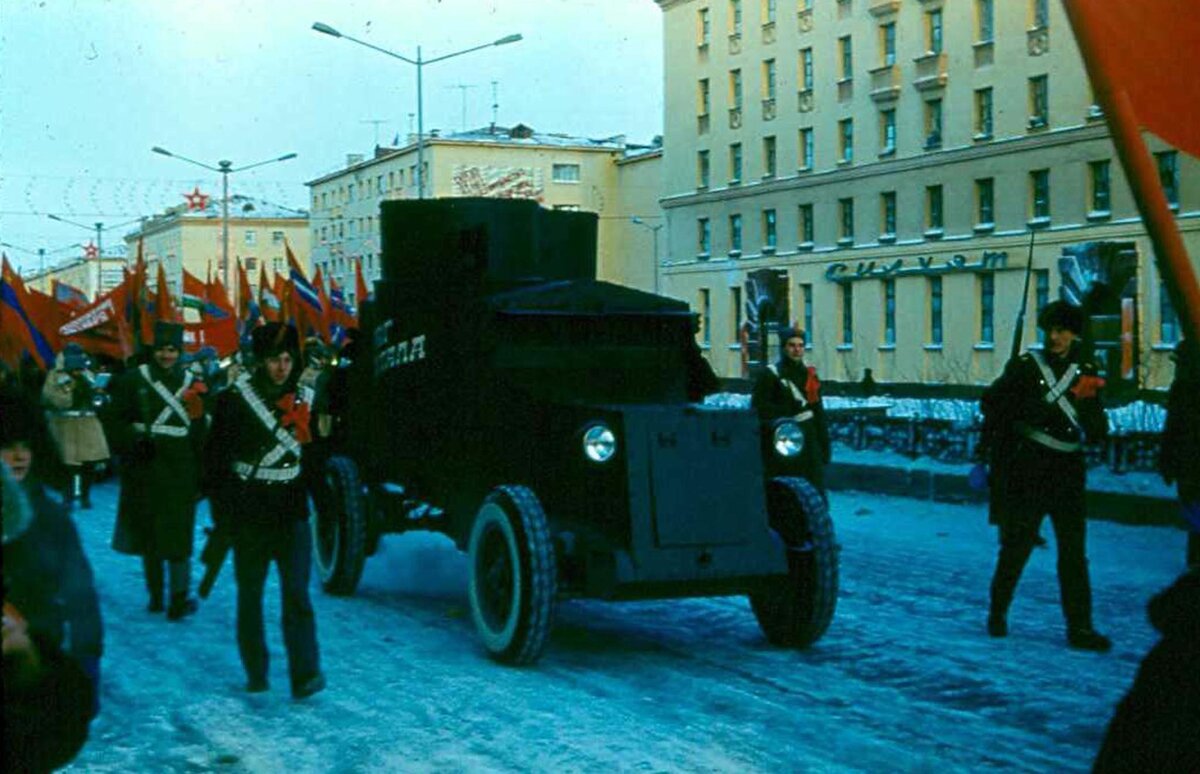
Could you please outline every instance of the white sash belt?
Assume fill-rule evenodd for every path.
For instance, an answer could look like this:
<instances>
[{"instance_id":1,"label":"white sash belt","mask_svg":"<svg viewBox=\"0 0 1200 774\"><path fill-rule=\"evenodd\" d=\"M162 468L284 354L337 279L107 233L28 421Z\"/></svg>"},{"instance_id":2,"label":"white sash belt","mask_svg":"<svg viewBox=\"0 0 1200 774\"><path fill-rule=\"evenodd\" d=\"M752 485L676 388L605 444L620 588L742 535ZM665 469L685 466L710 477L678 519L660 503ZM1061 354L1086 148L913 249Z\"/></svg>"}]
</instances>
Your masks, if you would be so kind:
<instances>
[{"instance_id":1,"label":"white sash belt","mask_svg":"<svg viewBox=\"0 0 1200 774\"><path fill-rule=\"evenodd\" d=\"M149 426L149 433L157 435L162 435L172 437L186 437L189 431L188 428L155 423ZM143 433L147 432L147 426L141 422L133 422L132 427L137 431Z\"/></svg>"},{"instance_id":2,"label":"white sash belt","mask_svg":"<svg viewBox=\"0 0 1200 774\"><path fill-rule=\"evenodd\" d=\"M296 465L278 468L258 466L236 460L232 466L233 471L244 481L253 480L276 483L292 481L300 475L300 467Z\"/></svg>"},{"instance_id":3,"label":"white sash belt","mask_svg":"<svg viewBox=\"0 0 1200 774\"><path fill-rule=\"evenodd\" d=\"M1076 452L1082 450L1082 444L1078 442L1065 441L1061 440L1041 431L1032 428L1024 427L1021 431L1025 437L1042 445L1050 449L1061 452Z\"/></svg>"}]
</instances>

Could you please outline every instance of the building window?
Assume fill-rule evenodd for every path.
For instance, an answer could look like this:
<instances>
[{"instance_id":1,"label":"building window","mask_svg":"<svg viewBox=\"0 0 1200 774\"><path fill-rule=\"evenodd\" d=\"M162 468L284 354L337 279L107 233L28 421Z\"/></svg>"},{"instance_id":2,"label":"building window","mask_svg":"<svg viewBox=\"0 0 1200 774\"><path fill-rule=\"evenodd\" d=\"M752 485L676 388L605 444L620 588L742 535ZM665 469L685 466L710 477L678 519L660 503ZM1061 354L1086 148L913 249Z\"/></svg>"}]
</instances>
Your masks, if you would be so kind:
<instances>
[{"instance_id":1,"label":"building window","mask_svg":"<svg viewBox=\"0 0 1200 774\"><path fill-rule=\"evenodd\" d=\"M941 232L944 226L943 211L943 189L942 185L934 185L926 187L927 215L927 230L934 232Z\"/></svg>"},{"instance_id":2,"label":"building window","mask_svg":"<svg viewBox=\"0 0 1200 774\"><path fill-rule=\"evenodd\" d=\"M1036 269L1033 271L1035 283L1035 305L1036 309L1035 318L1039 317L1043 309L1048 305L1049 301L1050 273L1048 269ZM1037 327L1037 342L1044 342L1044 331L1039 327Z\"/></svg>"},{"instance_id":3,"label":"building window","mask_svg":"<svg viewBox=\"0 0 1200 774\"><path fill-rule=\"evenodd\" d=\"M576 183L580 182L580 164L559 164L557 163L552 165L552 181L559 183Z\"/></svg>"},{"instance_id":4,"label":"building window","mask_svg":"<svg viewBox=\"0 0 1200 774\"><path fill-rule=\"evenodd\" d=\"M1109 160L1090 162L1091 194L1091 210L1095 213L1108 213L1111 207L1110 176L1110 164Z\"/></svg>"},{"instance_id":5,"label":"building window","mask_svg":"<svg viewBox=\"0 0 1200 774\"><path fill-rule=\"evenodd\" d=\"M993 41L994 35L994 5L993 0L976 0L977 30L977 40L980 42L989 42Z\"/></svg>"},{"instance_id":6,"label":"building window","mask_svg":"<svg viewBox=\"0 0 1200 774\"><path fill-rule=\"evenodd\" d=\"M800 55L801 87L803 91L812 91L814 80L813 63L813 52L811 48L806 48L801 50Z\"/></svg>"},{"instance_id":7,"label":"building window","mask_svg":"<svg viewBox=\"0 0 1200 774\"><path fill-rule=\"evenodd\" d=\"M803 302L803 322L806 341L810 343L814 341L813 316L813 287L811 283L802 283L800 286L801 295Z\"/></svg>"},{"instance_id":8,"label":"building window","mask_svg":"<svg viewBox=\"0 0 1200 774\"><path fill-rule=\"evenodd\" d=\"M1180 325L1178 316L1171 301L1166 282L1159 281L1159 309L1160 313L1159 338L1161 344L1177 344L1180 337Z\"/></svg>"},{"instance_id":9,"label":"building window","mask_svg":"<svg viewBox=\"0 0 1200 774\"><path fill-rule=\"evenodd\" d=\"M991 138L993 131L993 91L991 87L975 90L975 130L977 139Z\"/></svg>"},{"instance_id":10,"label":"building window","mask_svg":"<svg viewBox=\"0 0 1200 774\"><path fill-rule=\"evenodd\" d=\"M248 246L254 246L257 242L257 238L256 231L252 229L247 229L244 233L244 244Z\"/></svg>"},{"instance_id":11,"label":"building window","mask_svg":"<svg viewBox=\"0 0 1200 774\"><path fill-rule=\"evenodd\" d=\"M842 328L842 333L841 344L844 346L852 346L853 342L853 283L847 282L841 284Z\"/></svg>"},{"instance_id":12,"label":"building window","mask_svg":"<svg viewBox=\"0 0 1200 774\"><path fill-rule=\"evenodd\" d=\"M894 346L896 342L896 321L895 317L896 307L896 287L894 279L885 279L883 283L884 299L884 319L883 344L887 346Z\"/></svg>"},{"instance_id":13,"label":"building window","mask_svg":"<svg viewBox=\"0 0 1200 774\"><path fill-rule=\"evenodd\" d=\"M252 272L258 269L257 257L249 256L244 259L245 268L247 272Z\"/></svg>"},{"instance_id":14,"label":"building window","mask_svg":"<svg viewBox=\"0 0 1200 774\"><path fill-rule=\"evenodd\" d=\"M730 34L737 36L741 36L743 27L742 8L741 0L730 0L729 6L730 12Z\"/></svg>"},{"instance_id":15,"label":"building window","mask_svg":"<svg viewBox=\"0 0 1200 774\"><path fill-rule=\"evenodd\" d=\"M763 0L762 11L763 24L774 24L776 21L776 0Z\"/></svg>"},{"instance_id":16,"label":"building window","mask_svg":"<svg viewBox=\"0 0 1200 774\"><path fill-rule=\"evenodd\" d=\"M707 188L710 183L710 154L708 150L702 150L697 152L697 185L701 188Z\"/></svg>"},{"instance_id":17,"label":"building window","mask_svg":"<svg viewBox=\"0 0 1200 774\"><path fill-rule=\"evenodd\" d=\"M699 254L706 256L711 254L711 227L709 218L699 218L697 221L697 246Z\"/></svg>"},{"instance_id":18,"label":"building window","mask_svg":"<svg viewBox=\"0 0 1200 774\"><path fill-rule=\"evenodd\" d=\"M711 22L710 9L703 8L698 11L697 18L697 42L699 46L709 46L711 39Z\"/></svg>"},{"instance_id":19,"label":"building window","mask_svg":"<svg viewBox=\"0 0 1200 774\"><path fill-rule=\"evenodd\" d=\"M741 253L742 247L742 216L739 214L734 214L729 216L730 238L730 248L731 252Z\"/></svg>"},{"instance_id":20,"label":"building window","mask_svg":"<svg viewBox=\"0 0 1200 774\"><path fill-rule=\"evenodd\" d=\"M701 341L703 346L707 348L711 346L711 305L710 290L707 288L700 288L699 293L700 321L699 319Z\"/></svg>"},{"instance_id":21,"label":"building window","mask_svg":"<svg viewBox=\"0 0 1200 774\"><path fill-rule=\"evenodd\" d=\"M929 310L930 328L930 344L939 346L943 344L943 298L942 277L930 277L929 281L930 303Z\"/></svg>"},{"instance_id":22,"label":"building window","mask_svg":"<svg viewBox=\"0 0 1200 774\"><path fill-rule=\"evenodd\" d=\"M741 110L743 106L742 78L740 69L730 70L729 77L730 103L734 110Z\"/></svg>"},{"instance_id":23,"label":"building window","mask_svg":"<svg viewBox=\"0 0 1200 774\"><path fill-rule=\"evenodd\" d=\"M1043 28L1048 27L1049 19L1049 0L1032 0L1032 24L1034 28Z\"/></svg>"},{"instance_id":24,"label":"building window","mask_svg":"<svg viewBox=\"0 0 1200 774\"><path fill-rule=\"evenodd\" d=\"M943 47L943 21L942 12L940 8L926 12L927 48L928 53L938 54L942 53Z\"/></svg>"},{"instance_id":25,"label":"building window","mask_svg":"<svg viewBox=\"0 0 1200 774\"><path fill-rule=\"evenodd\" d=\"M708 78L698 80L698 115L709 115L711 108L711 99L710 82Z\"/></svg>"},{"instance_id":26,"label":"building window","mask_svg":"<svg viewBox=\"0 0 1200 774\"><path fill-rule=\"evenodd\" d=\"M1048 125L1048 76L1040 75L1029 78L1029 105L1030 111L1029 128L1041 128Z\"/></svg>"},{"instance_id":27,"label":"building window","mask_svg":"<svg viewBox=\"0 0 1200 774\"><path fill-rule=\"evenodd\" d=\"M283 244L285 240L285 236L283 231L279 230L272 231L272 245L279 245Z\"/></svg>"},{"instance_id":28,"label":"building window","mask_svg":"<svg viewBox=\"0 0 1200 774\"><path fill-rule=\"evenodd\" d=\"M925 101L925 119L926 139L923 148L930 150L940 148L942 144L942 99L933 99Z\"/></svg>"},{"instance_id":29,"label":"building window","mask_svg":"<svg viewBox=\"0 0 1200 774\"><path fill-rule=\"evenodd\" d=\"M774 177L777 172L776 157L776 138L773 136L763 138L763 155L764 177Z\"/></svg>"},{"instance_id":30,"label":"building window","mask_svg":"<svg viewBox=\"0 0 1200 774\"><path fill-rule=\"evenodd\" d=\"M272 259L272 268L273 272L278 273L284 271L284 261L283 257L276 257Z\"/></svg>"},{"instance_id":31,"label":"building window","mask_svg":"<svg viewBox=\"0 0 1200 774\"><path fill-rule=\"evenodd\" d=\"M740 341L743 314L742 303L742 288L735 286L730 288L730 298L732 310L732 324L731 339L734 343Z\"/></svg>"},{"instance_id":32,"label":"building window","mask_svg":"<svg viewBox=\"0 0 1200 774\"><path fill-rule=\"evenodd\" d=\"M799 146L800 170L812 170L814 163L814 151L813 128L803 128L799 130Z\"/></svg>"},{"instance_id":33,"label":"building window","mask_svg":"<svg viewBox=\"0 0 1200 774\"><path fill-rule=\"evenodd\" d=\"M1168 203L1172 208L1177 208L1179 204L1179 186L1178 151L1172 151L1159 152L1154 154L1162 188Z\"/></svg>"},{"instance_id":34,"label":"building window","mask_svg":"<svg viewBox=\"0 0 1200 774\"><path fill-rule=\"evenodd\" d=\"M773 251L777 245L776 209L765 209L762 214L762 235L764 250L768 249Z\"/></svg>"},{"instance_id":35,"label":"building window","mask_svg":"<svg viewBox=\"0 0 1200 774\"><path fill-rule=\"evenodd\" d=\"M1032 207L1032 217L1036 220L1050 220L1050 193L1049 170L1043 169L1030 172Z\"/></svg>"},{"instance_id":36,"label":"building window","mask_svg":"<svg viewBox=\"0 0 1200 774\"><path fill-rule=\"evenodd\" d=\"M769 59L762 62L763 91L762 98L768 100L775 100L776 96L776 63L775 59Z\"/></svg>"},{"instance_id":37,"label":"building window","mask_svg":"<svg viewBox=\"0 0 1200 774\"><path fill-rule=\"evenodd\" d=\"M896 147L896 113L894 109L880 110L879 116L880 128L880 142L881 146L880 155L890 155L895 153Z\"/></svg>"},{"instance_id":38,"label":"building window","mask_svg":"<svg viewBox=\"0 0 1200 774\"><path fill-rule=\"evenodd\" d=\"M839 158L842 163L853 163L853 119L848 118L839 121Z\"/></svg>"},{"instance_id":39,"label":"building window","mask_svg":"<svg viewBox=\"0 0 1200 774\"><path fill-rule=\"evenodd\" d=\"M896 61L896 30L894 22L888 22L880 26L881 61L883 66L894 66Z\"/></svg>"},{"instance_id":40,"label":"building window","mask_svg":"<svg viewBox=\"0 0 1200 774\"><path fill-rule=\"evenodd\" d=\"M981 227L990 227L994 225L994 178L983 178L975 180L977 219L977 225Z\"/></svg>"},{"instance_id":41,"label":"building window","mask_svg":"<svg viewBox=\"0 0 1200 774\"><path fill-rule=\"evenodd\" d=\"M881 237L885 236L894 238L896 229L897 201L895 191L888 191L881 194Z\"/></svg>"},{"instance_id":42,"label":"building window","mask_svg":"<svg viewBox=\"0 0 1200 774\"><path fill-rule=\"evenodd\" d=\"M839 56L841 64L841 74L840 76L842 80L851 80L853 72L852 47L851 36L847 35L839 38Z\"/></svg>"},{"instance_id":43,"label":"building window","mask_svg":"<svg viewBox=\"0 0 1200 774\"><path fill-rule=\"evenodd\" d=\"M814 232L813 205L810 203L798 205L798 213L799 237L802 245L811 246L814 240Z\"/></svg>"},{"instance_id":44,"label":"building window","mask_svg":"<svg viewBox=\"0 0 1200 774\"><path fill-rule=\"evenodd\" d=\"M980 343L987 344L994 344L994 275L990 273L981 273L979 277L980 309Z\"/></svg>"},{"instance_id":45,"label":"building window","mask_svg":"<svg viewBox=\"0 0 1200 774\"><path fill-rule=\"evenodd\" d=\"M735 184L740 182L742 178L742 147L741 143L734 143L730 145L730 183Z\"/></svg>"},{"instance_id":46,"label":"building window","mask_svg":"<svg viewBox=\"0 0 1200 774\"><path fill-rule=\"evenodd\" d=\"M839 242L847 242L852 243L854 239L854 206L853 198L843 198L839 200L840 226L840 237Z\"/></svg>"}]
</instances>

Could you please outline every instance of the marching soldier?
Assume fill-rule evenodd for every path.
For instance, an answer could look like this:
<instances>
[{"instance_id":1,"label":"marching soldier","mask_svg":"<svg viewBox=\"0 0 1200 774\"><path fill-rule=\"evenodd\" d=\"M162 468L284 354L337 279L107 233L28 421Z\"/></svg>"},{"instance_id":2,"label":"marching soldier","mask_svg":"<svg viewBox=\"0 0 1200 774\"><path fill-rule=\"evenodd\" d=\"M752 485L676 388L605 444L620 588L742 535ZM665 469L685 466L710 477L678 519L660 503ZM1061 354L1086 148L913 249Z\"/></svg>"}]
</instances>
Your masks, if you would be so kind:
<instances>
[{"instance_id":1,"label":"marching soldier","mask_svg":"<svg viewBox=\"0 0 1200 774\"><path fill-rule=\"evenodd\" d=\"M804 435L804 445L799 461L803 474L824 494L824 467L831 461L831 445L826 419L821 401L819 381L815 367L805 364L806 335L804 331L793 328L786 328L780 332L783 353L779 361L763 370L754 387L751 404L764 422L787 417L793 418L799 423Z\"/></svg>"},{"instance_id":2,"label":"marching soldier","mask_svg":"<svg viewBox=\"0 0 1200 774\"><path fill-rule=\"evenodd\" d=\"M150 613L164 610L164 562L168 572L169 603L166 608L168 621L177 621L196 611L196 601L190 597L190 559L193 549L194 513L199 483L201 447L206 426L203 396L208 388L180 365L183 325L156 321L151 355L147 362L126 372L115 386L110 412L110 436L122 457L120 501L112 546L119 552L142 556Z\"/></svg>"},{"instance_id":3,"label":"marching soldier","mask_svg":"<svg viewBox=\"0 0 1200 774\"><path fill-rule=\"evenodd\" d=\"M1048 513L1056 535L1059 583L1069 646L1082 650L1107 651L1112 642L1093 628L1090 584L1086 557L1085 466L1083 442L1104 439L1108 425L1098 394L1104 383L1093 363L1081 362L1078 338L1083 332L1083 310L1062 300L1045 306L1037 321L1046 334L1045 351L1030 351L1010 361L1002 375L988 388L983 398L985 435L991 448L991 521L999 526L1000 551L991 586L987 630L992 637L1007 636L1007 613L1020 577L1035 544L1042 518Z\"/></svg>"},{"instance_id":4,"label":"marching soldier","mask_svg":"<svg viewBox=\"0 0 1200 774\"><path fill-rule=\"evenodd\" d=\"M91 508L90 496L92 468L107 461L110 453L102 425L93 405L94 377L89 369L89 358L77 343L69 343L56 358L55 368L48 374L42 390L42 400L48 411L50 432L56 443L63 464L69 474L65 492L65 501L78 501L83 509Z\"/></svg>"},{"instance_id":5,"label":"marching soldier","mask_svg":"<svg viewBox=\"0 0 1200 774\"><path fill-rule=\"evenodd\" d=\"M226 532L233 546L235 574L238 588L237 625L239 651L247 677L246 691L257 693L268 689L268 653L265 641L262 600L267 573L272 560L277 564L282 594L282 623L293 697L306 698L326 687L320 666L314 614L308 590L311 568L312 537L309 528L306 483L302 468L305 446L311 439L309 406L297 397L298 338L293 327L271 322L252 331L255 369L241 376L218 398L210 440L206 453L206 488L211 498L217 530Z\"/></svg>"}]
</instances>

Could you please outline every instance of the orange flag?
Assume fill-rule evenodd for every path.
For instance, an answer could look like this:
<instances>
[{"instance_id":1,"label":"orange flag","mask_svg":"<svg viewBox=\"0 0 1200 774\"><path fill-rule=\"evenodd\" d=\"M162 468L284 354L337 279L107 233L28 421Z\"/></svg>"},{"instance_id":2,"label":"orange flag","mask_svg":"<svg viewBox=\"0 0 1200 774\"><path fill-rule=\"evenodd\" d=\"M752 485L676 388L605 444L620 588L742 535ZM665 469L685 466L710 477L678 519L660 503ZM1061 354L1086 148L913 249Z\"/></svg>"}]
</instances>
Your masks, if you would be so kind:
<instances>
[{"instance_id":1,"label":"orange flag","mask_svg":"<svg viewBox=\"0 0 1200 774\"><path fill-rule=\"evenodd\" d=\"M0 358L14 368L18 367L23 353L30 354L42 368L47 370L53 365L55 354L54 340L43 331L45 324L40 318L44 310L33 308L38 304L31 297L19 275L10 265L6 256L0 256L0 347Z\"/></svg>"},{"instance_id":2,"label":"orange flag","mask_svg":"<svg viewBox=\"0 0 1200 774\"><path fill-rule=\"evenodd\" d=\"M361 312L363 305L369 297L369 291L363 275L361 257L355 263L355 301L354 301L356 321L361 325Z\"/></svg>"}]
</instances>

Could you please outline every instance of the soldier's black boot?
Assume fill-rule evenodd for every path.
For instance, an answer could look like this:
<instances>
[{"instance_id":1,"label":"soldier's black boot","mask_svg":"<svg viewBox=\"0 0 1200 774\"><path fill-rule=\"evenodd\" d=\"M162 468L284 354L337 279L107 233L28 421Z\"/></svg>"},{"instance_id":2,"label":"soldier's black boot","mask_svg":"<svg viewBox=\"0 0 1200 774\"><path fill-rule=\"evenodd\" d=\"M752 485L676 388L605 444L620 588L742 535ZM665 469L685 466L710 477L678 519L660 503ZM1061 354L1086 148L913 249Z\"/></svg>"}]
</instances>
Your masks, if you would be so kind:
<instances>
[{"instance_id":1,"label":"soldier's black boot","mask_svg":"<svg viewBox=\"0 0 1200 774\"><path fill-rule=\"evenodd\" d=\"M326 687L326 681L323 673L318 672L312 676L293 685L292 692L293 698L299 700L307 698L317 693Z\"/></svg>"},{"instance_id":2,"label":"soldier's black boot","mask_svg":"<svg viewBox=\"0 0 1200 774\"><path fill-rule=\"evenodd\" d=\"M993 609L989 614L987 621L987 629L989 636L999 638L1006 637L1008 633L1007 618L1006 613L1000 612Z\"/></svg>"},{"instance_id":3,"label":"soldier's black boot","mask_svg":"<svg viewBox=\"0 0 1200 774\"><path fill-rule=\"evenodd\" d=\"M196 600L185 593L183 594L173 594L166 613L167 620L172 621L178 621L191 614L195 613L198 608L198 604Z\"/></svg>"},{"instance_id":4,"label":"soldier's black boot","mask_svg":"<svg viewBox=\"0 0 1200 774\"><path fill-rule=\"evenodd\" d=\"M1090 627L1084 628L1068 628L1067 637L1069 646L1075 649L1098 652L1108 652L1111 648L1111 639L1100 633Z\"/></svg>"},{"instance_id":5,"label":"soldier's black boot","mask_svg":"<svg viewBox=\"0 0 1200 774\"><path fill-rule=\"evenodd\" d=\"M152 557L143 557L142 561L146 585L149 595L148 612L159 613L164 611L164 573L162 560Z\"/></svg>"},{"instance_id":6,"label":"soldier's black boot","mask_svg":"<svg viewBox=\"0 0 1200 774\"><path fill-rule=\"evenodd\" d=\"M261 677L256 676L248 678L245 689L249 693L262 693L269 690L269 682L265 676Z\"/></svg>"}]
</instances>

